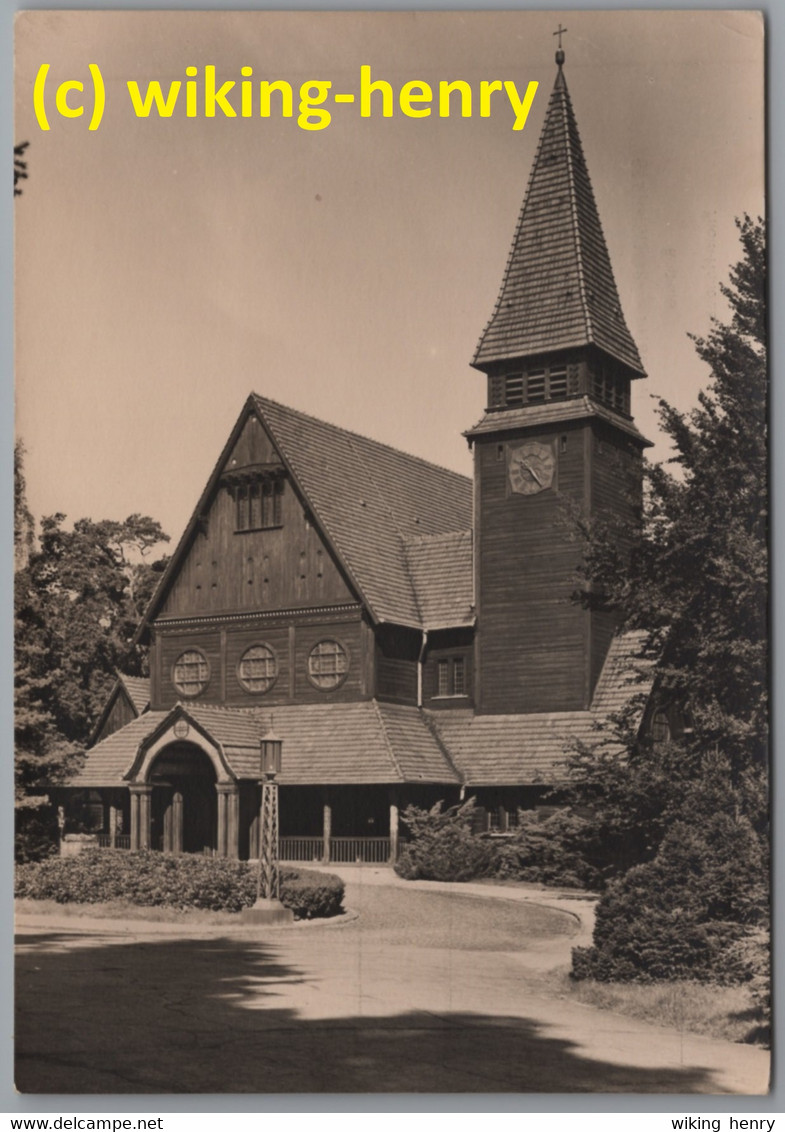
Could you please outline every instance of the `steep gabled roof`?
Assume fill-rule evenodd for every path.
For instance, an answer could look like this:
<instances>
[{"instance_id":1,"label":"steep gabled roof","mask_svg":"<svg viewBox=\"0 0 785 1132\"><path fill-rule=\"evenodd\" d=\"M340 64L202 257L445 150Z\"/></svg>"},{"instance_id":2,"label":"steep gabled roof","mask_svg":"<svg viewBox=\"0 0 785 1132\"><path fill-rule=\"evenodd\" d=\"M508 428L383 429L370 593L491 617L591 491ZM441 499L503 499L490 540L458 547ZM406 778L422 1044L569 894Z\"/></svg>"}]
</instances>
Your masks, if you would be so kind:
<instances>
[{"instance_id":1,"label":"steep gabled roof","mask_svg":"<svg viewBox=\"0 0 785 1132\"><path fill-rule=\"evenodd\" d=\"M104 727L119 697L124 698L133 714L137 716L142 714L148 709L150 701L150 685L149 678L127 676L118 672L116 680L107 699L104 707L92 730L89 741L93 743Z\"/></svg>"},{"instance_id":2,"label":"steep gabled roof","mask_svg":"<svg viewBox=\"0 0 785 1132\"><path fill-rule=\"evenodd\" d=\"M281 405L256 395L254 402L277 447L314 512L316 518L377 620L418 627L423 623L416 590L406 557L406 541L418 535L437 535L464 529L471 525L471 482L468 478L391 447Z\"/></svg>"},{"instance_id":3,"label":"steep gabled roof","mask_svg":"<svg viewBox=\"0 0 785 1132\"><path fill-rule=\"evenodd\" d=\"M641 376L645 375L639 354L625 321L564 75L560 65L555 82L496 307L482 335L472 364L481 370L494 361L531 356L594 344Z\"/></svg>"},{"instance_id":4,"label":"steep gabled roof","mask_svg":"<svg viewBox=\"0 0 785 1132\"><path fill-rule=\"evenodd\" d=\"M267 430L296 487L353 586L375 620L422 628L422 616L407 556L407 542L413 538L466 530L472 522L472 483L469 478L252 393L249 398L152 599L136 638L140 639L161 606L217 486L226 460L249 413L255 412Z\"/></svg>"}]
</instances>

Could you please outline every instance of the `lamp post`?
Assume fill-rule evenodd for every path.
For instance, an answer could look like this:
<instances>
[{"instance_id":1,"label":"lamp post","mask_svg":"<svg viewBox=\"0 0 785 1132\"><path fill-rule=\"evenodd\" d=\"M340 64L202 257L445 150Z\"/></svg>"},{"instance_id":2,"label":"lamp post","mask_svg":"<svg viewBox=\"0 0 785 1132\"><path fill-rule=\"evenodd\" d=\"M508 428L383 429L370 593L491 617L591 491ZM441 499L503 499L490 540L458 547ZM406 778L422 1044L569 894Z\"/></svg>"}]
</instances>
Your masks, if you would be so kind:
<instances>
[{"instance_id":1,"label":"lamp post","mask_svg":"<svg viewBox=\"0 0 785 1132\"><path fill-rule=\"evenodd\" d=\"M282 742L271 729L260 741L261 785L261 804L259 820L259 853L257 883L257 897L253 906L242 911L242 918L246 923L270 923L291 921L294 913L280 902L280 874L278 854L278 785L276 777L281 771Z\"/></svg>"}]
</instances>

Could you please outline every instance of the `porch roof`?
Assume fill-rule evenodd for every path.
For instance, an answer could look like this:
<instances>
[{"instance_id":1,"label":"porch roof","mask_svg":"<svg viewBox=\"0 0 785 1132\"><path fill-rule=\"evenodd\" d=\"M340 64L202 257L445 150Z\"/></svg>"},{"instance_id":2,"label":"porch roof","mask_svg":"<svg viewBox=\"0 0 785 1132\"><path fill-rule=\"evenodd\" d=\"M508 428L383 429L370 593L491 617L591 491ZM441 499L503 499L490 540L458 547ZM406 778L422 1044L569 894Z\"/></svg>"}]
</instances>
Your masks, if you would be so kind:
<instances>
[{"instance_id":1,"label":"porch roof","mask_svg":"<svg viewBox=\"0 0 785 1132\"><path fill-rule=\"evenodd\" d=\"M642 655L646 638L644 632L628 632L613 639L589 710L581 711L511 715L476 715L470 710L431 712L431 724L454 763L466 785L527 785L555 783L562 777L566 755L578 743L597 748L621 748L612 725L614 719L629 714L626 724L634 729L640 725L646 700L650 694L653 680L653 663Z\"/></svg>"},{"instance_id":2,"label":"porch roof","mask_svg":"<svg viewBox=\"0 0 785 1132\"><path fill-rule=\"evenodd\" d=\"M278 780L282 784L364 784L406 782L457 783L461 780L418 708L385 704L372 700L346 704L322 704L275 707L275 729L284 741L284 769ZM233 774L240 780L258 780L260 768L259 741L269 727L270 711L189 704L166 711L147 712L89 749L83 767L65 784L76 788L122 787L143 742L175 713L185 713L220 747Z\"/></svg>"}]
</instances>

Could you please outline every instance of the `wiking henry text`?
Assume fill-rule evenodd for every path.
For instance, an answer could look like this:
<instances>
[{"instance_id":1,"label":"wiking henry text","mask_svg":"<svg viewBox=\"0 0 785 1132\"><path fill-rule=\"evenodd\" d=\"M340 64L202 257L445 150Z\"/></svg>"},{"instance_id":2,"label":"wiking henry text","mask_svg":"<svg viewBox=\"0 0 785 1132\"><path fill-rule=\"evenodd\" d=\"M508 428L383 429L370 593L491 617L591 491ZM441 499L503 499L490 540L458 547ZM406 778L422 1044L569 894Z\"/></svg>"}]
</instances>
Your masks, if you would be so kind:
<instances>
[{"instance_id":1,"label":"wiking henry text","mask_svg":"<svg viewBox=\"0 0 785 1132\"><path fill-rule=\"evenodd\" d=\"M461 79L430 84L415 78L398 86L372 75L370 65L361 65L356 91L334 91L332 81L309 79L293 87L287 80L254 79L252 66L240 67L240 80L218 78L215 66L186 66L183 79L146 81L126 80L127 106L138 119L207 118L293 118L302 130L317 131L329 127L338 106L354 107L362 118L402 116L413 119L508 115L513 130L523 131L539 84L532 81L521 87L510 79L482 80L473 85ZM94 63L88 64L89 82L78 78L50 79L50 64L42 63L38 69L33 92L34 111L41 130L49 130L53 120L86 118L90 130L99 129L107 103L107 90L100 67Z\"/></svg>"}]
</instances>

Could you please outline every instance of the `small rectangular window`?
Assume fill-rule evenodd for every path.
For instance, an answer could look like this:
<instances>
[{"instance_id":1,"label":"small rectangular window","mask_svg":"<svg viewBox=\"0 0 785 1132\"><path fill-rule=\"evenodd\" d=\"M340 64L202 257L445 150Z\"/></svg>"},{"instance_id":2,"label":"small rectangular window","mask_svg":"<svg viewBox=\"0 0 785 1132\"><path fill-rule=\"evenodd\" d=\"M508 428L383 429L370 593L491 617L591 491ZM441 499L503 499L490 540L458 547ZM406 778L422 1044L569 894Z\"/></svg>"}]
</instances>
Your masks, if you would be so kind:
<instances>
[{"instance_id":1,"label":"small rectangular window","mask_svg":"<svg viewBox=\"0 0 785 1132\"><path fill-rule=\"evenodd\" d=\"M440 697L455 697L467 695L467 669L465 657L453 657L446 659L439 660L437 664L437 688L436 695Z\"/></svg>"},{"instance_id":2,"label":"small rectangular window","mask_svg":"<svg viewBox=\"0 0 785 1132\"><path fill-rule=\"evenodd\" d=\"M551 369L549 376L549 396L551 400L558 399L564 399L567 395L567 374L566 367L562 369Z\"/></svg>"},{"instance_id":3,"label":"small rectangular window","mask_svg":"<svg viewBox=\"0 0 785 1132\"><path fill-rule=\"evenodd\" d=\"M236 489L236 529L240 531L248 529L249 525L249 492L248 485L244 484L239 484Z\"/></svg>"},{"instance_id":4,"label":"small rectangular window","mask_svg":"<svg viewBox=\"0 0 785 1132\"><path fill-rule=\"evenodd\" d=\"M507 407L515 407L523 404L523 374L511 374L506 377L505 388L505 398Z\"/></svg>"},{"instance_id":5,"label":"small rectangular window","mask_svg":"<svg viewBox=\"0 0 785 1132\"><path fill-rule=\"evenodd\" d=\"M257 482L252 482L249 487L249 520L248 524L249 528L254 529L258 528L261 522L261 504L260 489L261 485Z\"/></svg>"},{"instance_id":6,"label":"small rectangular window","mask_svg":"<svg viewBox=\"0 0 785 1132\"><path fill-rule=\"evenodd\" d=\"M260 478L247 483L238 484L235 489L236 513L236 531L250 531L282 526L282 499L284 488L283 479Z\"/></svg>"},{"instance_id":7,"label":"small rectangular window","mask_svg":"<svg viewBox=\"0 0 785 1132\"><path fill-rule=\"evenodd\" d=\"M545 370L539 370L537 371L530 371L527 378L527 401L530 403L543 402L545 399Z\"/></svg>"},{"instance_id":8,"label":"small rectangular window","mask_svg":"<svg viewBox=\"0 0 785 1132\"><path fill-rule=\"evenodd\" d=\"M266 528L273 526L273 503L272 484L267 480L262 486L262 500L261 527Z\"/></svg>"},{"instance_id":9,"label":"small rectangular window","mask_svg":"<svg viewBox=\"0 0 785 1132\"><path fill-rule=\"evenodd\" d=\"M279 479L275 481L273 495L273 526L282 526L282 501L284 489L284 481Z\"/></svg>"},{"instance_id":10,"label":"small rectangular window","mask_svg":"<svg viewBox=\"0 0 785 1132\"><path fill-rule=\"evenodd\" d=\"M598 366L592 373L592 395L598 400L603 402L605 398L604 376L602 368Z\"/></svg>"}]
</instances>

